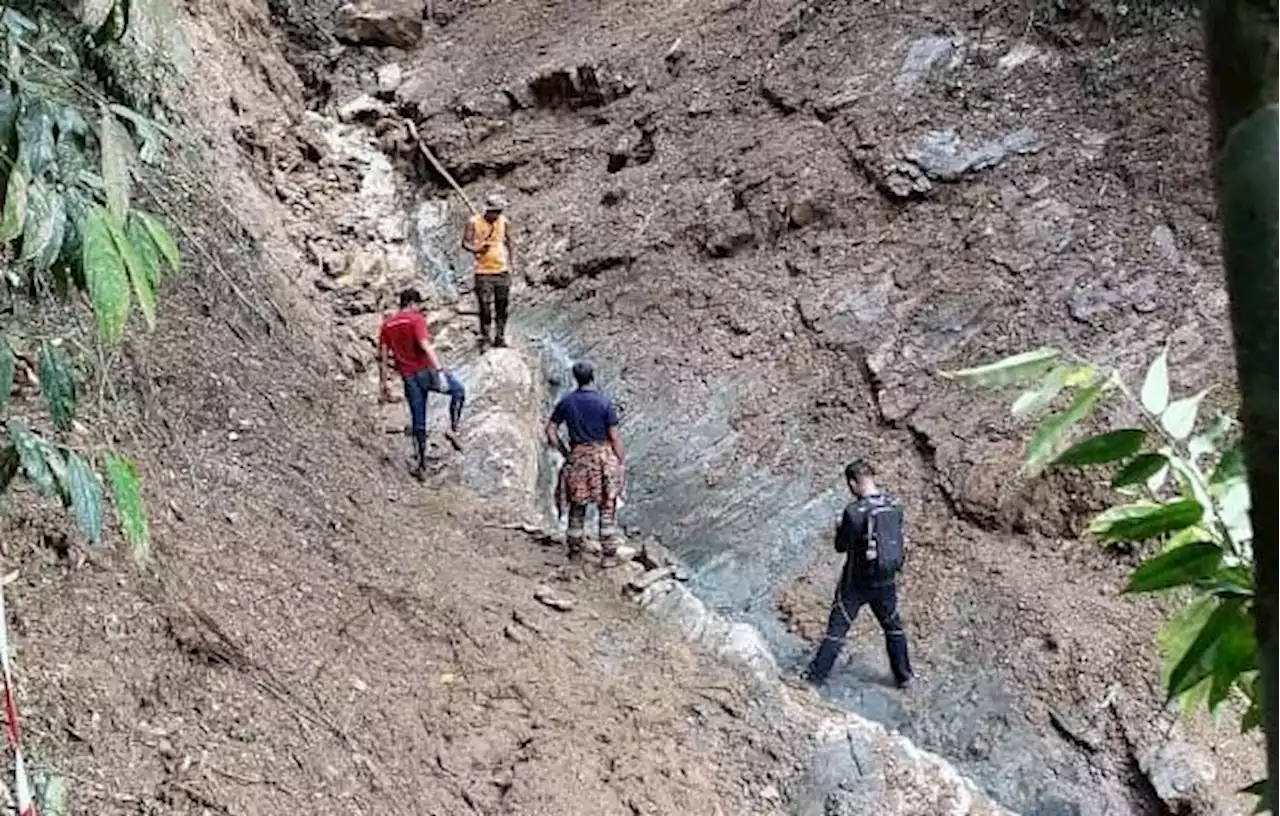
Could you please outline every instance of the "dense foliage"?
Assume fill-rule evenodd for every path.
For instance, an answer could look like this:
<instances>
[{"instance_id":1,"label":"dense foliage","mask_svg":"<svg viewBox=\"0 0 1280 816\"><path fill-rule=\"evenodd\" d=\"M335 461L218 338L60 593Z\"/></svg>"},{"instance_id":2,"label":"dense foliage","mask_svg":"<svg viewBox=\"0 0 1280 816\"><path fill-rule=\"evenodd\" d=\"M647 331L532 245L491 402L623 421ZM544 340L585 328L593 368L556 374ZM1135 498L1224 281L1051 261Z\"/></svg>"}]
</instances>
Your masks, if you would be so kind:
<instances>
[{"instance_id":1,"label":"dense foliage","mask_svg":"<svg viewBox=\"0 0 1280 816\"><path fill-rule=\"evenodd\" d=\"M1117 372L1091 363L1067 361L1060 350L1045 347L973 368L941 373L948 379L990 388L1032 384L1011 404L1014 417L1039 420L1025 447L1026 468L1033 473L1046 467L1103 468L1119 500L1092 520L1087 531L1108 547L1145 547L1143 561L1132 573L1126 591L1134 593L1171 592L1180 602L1178 609L1158 634L1166 693L1190 706L1203 703L1213 712L1234 694L1246 703L1240 726L1246 732L1260 727L1262 695L1253 613L1253 532L1250 521L1250 494L1238 421L1220 412L1206 422L1199 411L1207 391L1173 400L1170 389L1167 349L1152 362L1136 394ZM1077 432L1105 401L1122 400L1134 424L1089 436Z\"/></svg>"},{"instance_id":2,"label":"dense foliage","mask_svg":"<svg viewBox=\"0 0 1280 816\"><path fill-rule=\"evenodd\" d=\"M132 20L142 19L114 0L79 0L70 15L46 3L29 4L29 9L6 8L0 13L3 83L0 87L0 188L4 193L0 219L0 292L9 311L20 301L85 294L96 317L99 342L106 349L120 342L135 308L147 330L155 326L157 294L163 275L177 272L180 262L178 246L160 219L136 206L132 189L140 164L161 162L169 130L148 116L112 100L85 78L91 74L86 62L99 60ZM0 336L0 412L8 406L21 362L35 360L34 374L48 410L49 433L37 433L35 418L6 417L7 445L0 449L0 491L6 490L17 476L25 476L41 493L57 498L72 511L87 542L99 542L103 528L104 483L94 461L105 475L122 532L136 554L145 558L148 545L147 522L134 465L117 451L75 450L69 442L80 398L75 369L58 337L42 337L30 342L35 348L22 348L25 339Z\"/></svg>"}]
</instances>

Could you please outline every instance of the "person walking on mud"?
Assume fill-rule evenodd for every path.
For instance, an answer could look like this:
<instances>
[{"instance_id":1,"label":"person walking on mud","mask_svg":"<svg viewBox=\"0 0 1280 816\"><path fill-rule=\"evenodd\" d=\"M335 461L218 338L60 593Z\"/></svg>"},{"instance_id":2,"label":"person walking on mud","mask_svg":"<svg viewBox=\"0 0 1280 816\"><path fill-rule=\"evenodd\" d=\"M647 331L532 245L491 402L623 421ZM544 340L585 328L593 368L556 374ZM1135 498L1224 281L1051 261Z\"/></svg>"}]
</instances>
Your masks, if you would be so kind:
<instances>
[{"instance_id":1,"label":"person walking on mud","mask_svg":"<svg viewBox=\"0 0 1280 816\"><path fill-rule=\"evenodd\" d=\"M573 364L572 372L578 387L558 402L545 428L546 443L561 452L567 458L561 476L561 489L569 507L569 518L566 539L570 558L578 558L582 554L586 512L588 504L596 504L599 514L599 532L604 566L615 566L619 541L616 514L618 500L625 491L625 453L619 432L617 415L612 401L596 389L594 367L584 360ZM561 423L568 428L569 444L565 444L558 429Z\"/></svg>"},{"instance_id":2,"label":"person walking on mud","mask_svg":"<svg viewBox=\"0 0 1280 816\"><path fill-rule=\"evenodd\" d=\"M416 289L408 288L399 294L400 310L384 319L379 330L379 360L380 394L383 402L390 402L389 371L392 365L403 380L405 396L409 406L416 461L412 474L417 478L424 477L426 466L427 436L427 401L429 392L446 393L450 396L450 429L444 436L456 450L462 451L458 435L467 394L459 378L443 369L421 310L422 296Z\"/></svg>"},{"instance_id":3,"label":"person walking on mud","mask_svg":"<svg viewBox=\"0 0 1280 816\"><path fill-rule=\"evenodd\" d=\"M824 684L834 665L846 636L862 606L868 604L884 632L890 666L896 685L904 690L912 680L907 641L898 609L896 578L904 563L903 509L899 499L891 493L880 491L874 482L872 467L861 459L846 466L845 477L855 500L846 506L835 536L835 550L847 556L830 613L826 635L805 674L809 682L816 686Z\"/></svg>"},{"instance_id":4,"label":"person walking on mud","mask_svg":"<svg viewBox=\"0 0 1280 816\"><path fill-rule=\"evenodd\" d=\"M475 256L474 281L480 316L480 344L483 350L490 342L495 347L506 347L505 329L507 324L513 257L512 229L509 220L504 214L507 204L502 196L494 194L486 197L483 215L476 215L469 219L464 230L461 246ZM490 326L495 328L491 337Z\"/></svg>"}]
</instances>

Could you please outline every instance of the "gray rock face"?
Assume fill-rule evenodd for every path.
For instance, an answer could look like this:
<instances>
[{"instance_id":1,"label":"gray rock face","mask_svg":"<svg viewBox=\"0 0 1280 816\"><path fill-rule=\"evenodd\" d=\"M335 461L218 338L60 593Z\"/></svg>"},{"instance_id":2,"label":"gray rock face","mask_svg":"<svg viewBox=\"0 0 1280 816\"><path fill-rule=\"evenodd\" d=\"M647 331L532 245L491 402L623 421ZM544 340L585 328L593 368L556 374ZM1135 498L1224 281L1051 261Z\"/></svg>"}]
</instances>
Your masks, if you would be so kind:
<instances>
[{"instance_id":1,"label":"gray rock face","mask_svg":"<svg viewBox=\"0 0 1280 816\"><path fill-rule=\"evenodd\" d=\"M677 625L689 640L748 671L760 686L765 697L777 695L786 714L813 729L814 751L804 759L806 772L789 797L790 812L805 816L906 816L911 813L944 816L1006 816L1010 813L997 805L941 758L919 749L907 739L857 715L824 716L792 694L782 683L772 654L759 632L749 624L728 621L712 611L688 590L667 577L650 583L638 597L639 604Z\"/></svg>"},{"instance_id":2,"label":"gray rock face","mask_svg":"<svg viewBox=\"0 0 1280 816\"><path fill-rule=\"evenodd\" d=\"M410 48L418 43L422 35L422 20L424 4L421 0L358 0L343 6L339 11L336 34L340 40L357 45L386 46Z\"/></svg>"},{"instance_id":3,"label":"gray rock face","mask_svg":"<svg viewBox=\"0 0 1280 816\"><path fill-rule=\"evenodd\" d=\"M1010 155L1033 153L1039 149L1038 135L1029 128L1023 128L1005 135L973 146L964 145L955 130L930 131L914 144L903 149L882 166L878 181L882 189L899 198L908 198L927 194L933 190L935 182L955 183L968 175L996 166Z\"/></svg>"},{"instance_id":4,"label":"gray rock face","mask_svg":"<svg viewBox=\"0 0 1280 816\"><path fill-rule=\"evenodd\" d=\"M1184 743L1173 741L1158 746L1146 752L1140 759L1140 766L1160 799L1174 816L1207 816L1219 813L1212 795L1212 784L1217 776L1212 760L1193 746Z\"/></svg>"},{"instance_id":5,"label":"gray rock face","mask_svg":"<svg viewBox=\"0 0 1280 816\"><path fill-rule=\"evenodd\" d=\"M531 505L536 492L538 476L538 403L533 370L523 356L515 349L494 349L461 374L468 389L469 404L463 439L467 452L462 463L463 482L485 497L508 500L523 505Z\"/></svg>"},{"instance_id":6,"label":"gray rock face","mask_svg":"<svg viewBox=\"0 0 1280 816\"><path fill-rule=\"evenodd\" d=\"M936 67L945 62L953 62L957 54L957 44L951 38L937 37L925 37L913 41L898 73L894 80L894 88L900 93L908 93L922 82Z\"/></svg>"}]
</instances>

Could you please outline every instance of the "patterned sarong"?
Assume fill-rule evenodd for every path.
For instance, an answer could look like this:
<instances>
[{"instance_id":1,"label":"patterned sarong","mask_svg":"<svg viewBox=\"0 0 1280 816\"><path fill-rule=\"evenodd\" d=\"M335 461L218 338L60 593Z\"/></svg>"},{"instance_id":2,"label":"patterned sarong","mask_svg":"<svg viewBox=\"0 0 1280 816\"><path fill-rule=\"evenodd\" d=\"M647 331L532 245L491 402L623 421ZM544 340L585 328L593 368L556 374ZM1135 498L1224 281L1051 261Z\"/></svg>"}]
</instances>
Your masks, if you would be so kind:
<instances>
[{"instance_id":1,"label":"patterned sarong","mask_svg":"<svg viewBox=\"0 0 1280 816\"><path fill-rule=\"evenodd\" d=\"M622 488L623 475L621 466L610 445L606 443L580 444L573 446L569 458L562 471L563 490L569 505L595 504L602 507L615 505Z\"/></svg>"}]
</instances>

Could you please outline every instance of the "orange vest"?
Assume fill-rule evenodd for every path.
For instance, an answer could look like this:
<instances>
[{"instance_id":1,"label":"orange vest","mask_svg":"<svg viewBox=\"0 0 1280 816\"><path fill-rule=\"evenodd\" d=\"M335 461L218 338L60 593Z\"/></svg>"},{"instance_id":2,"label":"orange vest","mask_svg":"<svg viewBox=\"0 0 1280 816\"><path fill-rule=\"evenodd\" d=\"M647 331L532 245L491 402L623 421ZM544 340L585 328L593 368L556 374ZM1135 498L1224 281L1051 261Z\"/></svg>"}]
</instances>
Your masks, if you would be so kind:
<instances>
[{"instance_id":1,"label":"orange vest","mask_svg":"<svg viewBox=\"0 0 1280 816\"><path fill-rule=\"evenodd\" d=\"M505 215L500 215L492 224L481 215L472 216L471 222L475 244L480 248L476 255L475 273L479 275L490 274L501 274L509 271L506 235L508 221Z\"/></svg>"}]
</instances>

